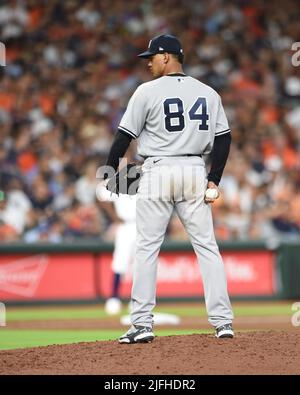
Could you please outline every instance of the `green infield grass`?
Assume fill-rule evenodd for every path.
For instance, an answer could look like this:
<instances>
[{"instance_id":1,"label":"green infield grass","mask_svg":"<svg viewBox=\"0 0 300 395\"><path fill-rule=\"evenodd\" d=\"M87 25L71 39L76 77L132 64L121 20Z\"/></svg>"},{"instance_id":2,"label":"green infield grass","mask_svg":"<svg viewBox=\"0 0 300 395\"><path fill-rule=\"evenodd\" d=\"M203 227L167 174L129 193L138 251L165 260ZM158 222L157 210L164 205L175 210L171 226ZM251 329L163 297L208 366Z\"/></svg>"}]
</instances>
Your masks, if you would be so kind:
<instances>
[{"instance_id":1,"label":"green infield grass","mask_svg":"<svg viewBox=\"0 0 300 395\"><path fill-rule=\"evenodd\" d=\"M50 345L57 344L63 344L85 342L90 342L108 340L115 340L125 332L126 328L122 330L34 330L14 329L2 328L0 331L0 350L24 348ZM160 329L155 331L155 336L163 336L188 334L213 333L211 330L190 330L168 329Z\"/></svg>"},{"instance_id":2,"label":"green infield grass","mask_svg":"<svg viewBox=\"0 0 300 395\"><path fill-rule=\"evenodd\" d=\"M66 306L58 305L54 306L22 307L17 307L8 306L6 312L6 327L0 327L0 349L10 349L71 343L110 340L116 340L127 328L113 329L100 329L96 330L80 329L72 330L67 328L58 330L40 329L11 328L9 323L22 323L22 321L33 321L56 320L86 320L90 319L111 320L111 318L105 313L103 304L93 305ZM235 302L233 306L235 317L260 316L269 316L290 315L291 311L292 302ZM200 303L159 303L154 312L175 314L181 317L205 317L207 316L204 304ZM175 329L161 329L157 328L155 331L156 335L161 336L180 334L203 333L213 333L213 330L183 330L174 328ZM125 304L121 314L128 314L127 304Z\"/></svg>"}]
</instances>

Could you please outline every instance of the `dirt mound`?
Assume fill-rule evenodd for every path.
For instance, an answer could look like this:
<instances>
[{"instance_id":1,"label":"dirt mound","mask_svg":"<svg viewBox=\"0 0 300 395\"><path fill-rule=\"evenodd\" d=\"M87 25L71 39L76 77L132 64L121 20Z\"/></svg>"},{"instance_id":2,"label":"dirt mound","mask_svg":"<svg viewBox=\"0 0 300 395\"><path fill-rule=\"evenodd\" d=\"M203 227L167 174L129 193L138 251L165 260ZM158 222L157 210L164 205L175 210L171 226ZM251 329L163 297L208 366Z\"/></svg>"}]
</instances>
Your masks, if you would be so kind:
<instances>
[{"instance_id":1,"label":"dirt mound","mask_svg":"<svg viewBox=\"0 0 300 395\"><path fill-rule=\"evenodd\" d=\"M193 335L158 337L150 344L119 345L116 341L107 341L61 345L55 345L28 349L8 350L0 351L0 374L54 374L141 375L190 375L213 374L300 374L300 333L278 331L261 332L237 333L235 339L217 339L212 335Z\"/></svg>"}]
</instances>

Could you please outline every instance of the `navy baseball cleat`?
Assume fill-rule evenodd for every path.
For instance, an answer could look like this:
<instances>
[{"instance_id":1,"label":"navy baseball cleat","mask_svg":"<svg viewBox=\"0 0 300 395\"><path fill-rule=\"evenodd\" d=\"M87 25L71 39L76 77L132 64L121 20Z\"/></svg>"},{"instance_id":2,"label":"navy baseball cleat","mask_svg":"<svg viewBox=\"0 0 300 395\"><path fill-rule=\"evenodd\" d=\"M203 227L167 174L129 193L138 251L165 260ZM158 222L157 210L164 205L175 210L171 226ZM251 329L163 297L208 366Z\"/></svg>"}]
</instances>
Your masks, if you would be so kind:
<instances>
[{"instance_id":1,"label":"navy baseball cleat","mask_svg":"<svg viewBox=\"0 0 300 395\"><path fill-rule=\"evenodd\" d=\"M153 341L155 337L151 327L142 326L134 325L122 336L119 339L119 343L123 344L144 343L149 343Z\"/></svg>"},{"instance_id":2,"label":"navy baseball cleat","mask_svg":"<svg viewBox=\"0 0 300 395\"><path fill-rule=\"evenodd\" d=\"M221 326L217 328L216 327L216 331L215 336L218 338L233 338L234 336L234 332L232 326L233 325L229 323Z\"/></svg>"}]
</instances>

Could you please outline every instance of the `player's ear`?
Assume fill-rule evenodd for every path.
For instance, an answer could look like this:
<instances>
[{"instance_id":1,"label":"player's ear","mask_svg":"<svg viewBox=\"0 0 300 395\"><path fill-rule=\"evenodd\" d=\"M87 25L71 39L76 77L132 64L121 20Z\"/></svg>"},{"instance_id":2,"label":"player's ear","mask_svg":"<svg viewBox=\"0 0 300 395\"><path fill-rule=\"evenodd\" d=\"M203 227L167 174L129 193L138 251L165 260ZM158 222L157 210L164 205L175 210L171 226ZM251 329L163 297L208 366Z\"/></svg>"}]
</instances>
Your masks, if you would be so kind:
<instances>
[{"instance_id":1,"label":"player's ear","mask_svg":"<svg viewBox=\"0 0 300 395\"><path fill-rule=\"evenodd\" d=\"M170 55L168 53L164 53L164 63L168 63Z\"/></svg>"}]
</instances>

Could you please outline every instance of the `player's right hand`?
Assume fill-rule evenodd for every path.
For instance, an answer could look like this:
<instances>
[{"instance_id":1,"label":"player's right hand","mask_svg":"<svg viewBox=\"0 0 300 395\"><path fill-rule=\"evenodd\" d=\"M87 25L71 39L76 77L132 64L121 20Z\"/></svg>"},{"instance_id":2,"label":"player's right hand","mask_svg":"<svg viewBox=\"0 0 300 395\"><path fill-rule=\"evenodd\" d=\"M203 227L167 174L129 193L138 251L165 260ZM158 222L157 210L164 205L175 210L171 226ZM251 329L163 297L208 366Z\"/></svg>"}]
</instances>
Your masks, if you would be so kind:
<instances>
[{"instance_id":1,"label":"player's right hand","mask_svg":"<svg viewBox=\"0 0 300 395\"><path fill-rule=\"evenodd\" d=\"M207 188L205 192L205 196L204 199L205 203L209 204L214 203L215 200L219 198L220 195L218 187L214 182L210 181L209 181L207 185ZM207 196L206 192L209 190L215 190L216 192L216 197Z\"/></svg>"}]
</instances>

